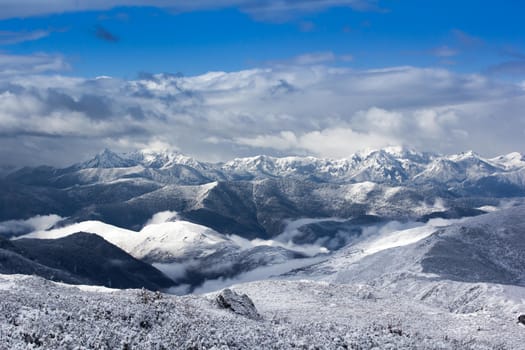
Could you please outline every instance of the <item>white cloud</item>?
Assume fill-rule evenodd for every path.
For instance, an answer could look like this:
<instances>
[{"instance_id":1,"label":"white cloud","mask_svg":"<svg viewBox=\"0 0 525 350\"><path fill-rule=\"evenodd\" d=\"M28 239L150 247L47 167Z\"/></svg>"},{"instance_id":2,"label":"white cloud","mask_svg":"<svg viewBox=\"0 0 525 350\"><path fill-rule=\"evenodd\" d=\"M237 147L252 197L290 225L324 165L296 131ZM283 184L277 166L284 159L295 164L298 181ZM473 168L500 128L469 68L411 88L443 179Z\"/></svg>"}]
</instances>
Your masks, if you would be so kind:
<instances>
[{"instance_id":1,"label":"white cloud","mask_svg":"<svg viewBox=\"0 0 525 350\"><path fill-rule=\"evenodd\" d=\"M337 128L325 129L321 131L314 131L304 134L301 138L300 147L318 156L324 156L340 158L346 157L362 149L372 147L384 147L397 144L399 142L377 134L372 131L368 133L359 133L349 128Z\"/></svg>"},{"instance_id":2,"label":"white cloud","mask_svg":"<svg viewBox=\"0 0 525 350\"><path fill-rule=\"evenodd\" d=\"M40 215L24 220L11 220L0 222L0 234L16 235L20 235L28 233L34 231L38 231L50 229L52 227L60 221L65 219L57 215Z\"/></svg>"},{"instance_id":3,"label":"white cloud","mask_svg":"<svg viewBox=\"0 0 525 350\"><path fill-rule=\"evenodd\" d=\"M391 145L396 145L397 141L382 136L376 133L360 133L355 131L350 128L340 127L313 131L304 133L298 136L293 131L283 131L276 135L261 135L251 138L240 138L236 140L237 143L255 147L268 148L295 153L306 153L324 157L339 158L343 158L349 156L357 151L371 147L385 147Z\"/></svg>"},{"instance_id":4,"label":"white cloud","mask_svg":"<svg viewBox=\"0 0 525 350\"><path fill-rule=\"evenodd\" d=\"M69 69L69 66L62 56L56 55L39 54L27 55L12 55L0 53L0 77L10 76L24 74L39 74L49 72L63 71Z\"/></svg>"},{"instance_id":5,"label":"white cloud","mask_svg":"<svg viewBox=\"0 0 525 350\"><path fill-rule=\"evenodd\" d=\"M453 111L439 111L431 109L422 109L424 110L419 110L414 113L414 118L417 125L421 131L434 138L440 137L442 133L450 131L450 128L447 128L448 125L453 125L457 121L457 117Z\"/></svg>"},{"instance_id":6,"label":"white cloud","mask_svg":"<svg viewBox=\"0 0 525 350\"><path fill-rule=\"evenodd\" d=\"M353 119L352 124L356 130L360 130L361 127L365 130L372 130L375 132L383 134L392 134L401 130L403 122L403 115L399 112L388 111L377 107L373 107L365 111L358 111Z\"/></svg>"},{"instance_id":7,"label":"white cloud","mask_svg":"<svg viewBox=\"0 0 525 350\"><path fill-rule=\"evenodd\" d=\"M41 30L34 30L36 31L26 32L0 31L0 45L7 45L19 43L21 42L37 40L48 36L50 33L49 31Z\"/></svg>"},{"instance_id":8,"label":"white cloud","mask_svg":"<svg viewBox=\"0 0 525 350\"><path fill-rule=\"evenodd\" d=\"M154 214L151 219L146 222L145 226L150 225L155 225L165 223L170 221L177 217L177 212L171 211L165 211Z\"/></svg>"},{"instance_id":9,"label":"white cloud","mask_svg":"<svg viewBox=\"0 0 525 350\"><path fill-rule=\"evenodd\" d=\"M125 152L136 148L173 148L202 159L221 160L263 153L276 155L291 154L309 154L318 156L343 157L359 149L401 144L424 150L451 152L473 149L487 155L522 150L522 139L525 121L521 114L525 107L525 92L521 85L499 82L482 76L456 74L444 69L424 69L412 67L398 67L370 70L356 70L315 65L290 65L228 73L213 72L193 77L179 77L171 75L146 75L141 79L129 81L107 77L94 79L75 78L60 76L18 75L0 76L0 157L4 162L19 165L39 163L66 164L85 158L105 147Z\"/></svg>"},{"instance_id":10,"label":"white cloud","mask_svg":"<svg viewBox=\"0 0 525 350\"><path fill-rule=\"evenodd\" d=\"M314 257L316 258L293 259L283 263L260 267L250 271L242 273L232 278L220 278L213 280L207 280L200 286L193 291L193 294L201 294L208 293L238 284L267 279L287 273L293 270L319 263L327 259L325 257ZM178 290L173 290L174 295Z\"/></svg>"},{"instance_id":11,"label":"white cloud","mask_svg":"<svg viewBox=\"0 0 525 350\"><path fill-rule=\"evenodd\" d=\"M254 137L241 137L236 140L239 144L250 145L248 146L267 148L273 148L277 150L287 151L298 148L300 141L292 131L282 131L275 135L258 135Z\"/></svg>"},{"instance_id":12,"label":"white cloud","mask_svg":"<svg viewBox=\"0 0 525 350\"><path fill-rule=\"evenodd\" d=\"M119 6L152 6L180 12L207 9L213 9L229 7L237 7L259 19L266 20L283 20L294 16L300 13L306 13L318 11L332 7L348 7L358 10L376 10L375 0L287 0L283 1L263 0L197 0L193 1L177 0L94 0L86 1L64 0L45 1L25 0L0 0L0 19L46 15L55 13L74 12L92 10L107 10Z\"/></svg>"}]
</instances>

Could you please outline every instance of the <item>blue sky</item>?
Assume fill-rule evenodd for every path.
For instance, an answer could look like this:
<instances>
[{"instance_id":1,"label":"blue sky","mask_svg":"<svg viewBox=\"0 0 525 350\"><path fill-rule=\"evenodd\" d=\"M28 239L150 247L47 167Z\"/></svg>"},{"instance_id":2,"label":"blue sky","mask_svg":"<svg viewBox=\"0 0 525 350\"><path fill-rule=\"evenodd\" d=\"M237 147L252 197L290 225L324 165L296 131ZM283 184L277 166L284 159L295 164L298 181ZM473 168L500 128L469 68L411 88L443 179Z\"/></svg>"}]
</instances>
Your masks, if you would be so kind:
<instances>
[{"instance_id":1,"label":"blue sky","mask_svg":"<svg viewBox=\"0 0 525 350\"><path fill-rule=\"evenodd\" d=\"M296 56L312 53L332 53L329 64L347 66L359 69L406 65L422 67L443 67L460 72L489 72L506 73L503 64L517 61L514 72L524 73L525 28L522 24L525 5L520 1L447 1L384 0L375 3L373 8L354 8L346 6L326 6L310 11L285 10L249 11L243 5L214 8L204 5L200 8L178 11L169 7L119 7L101 10L75 11L60 13L60 9L45 11L37 16L28 16L22 8L13 14L14 18L0 19L0 48L4 53L17 54L43 53L63 56L71 68L66 74L89 77L104 75L133 78L140 72L167 72L194 75L216 70L231 71L263 66L291 60ZM0 8L10 5L0 2ZM41 37L30 35L42 32Z\"/></svg>"},{"instance_id":2,"label":"blue sky","mask_svg":"<svg viewBox=\"0 0 525 350\"><path fill-rule=\"evenodd\" d=\"M401 145L423 151L453 153L472 149L487 157L515 151L525 152L525 28L522 24L525 5L523 1L373 0L56 0L52 1L0 0L0 174L3 167L41 164L66 165L84 159L105 148L125 152L139 149L176 150L203 160L224 161L236 157L264 154L279 156L294 155L340 158L362 149Z\"/></svg>"}]
</instances>

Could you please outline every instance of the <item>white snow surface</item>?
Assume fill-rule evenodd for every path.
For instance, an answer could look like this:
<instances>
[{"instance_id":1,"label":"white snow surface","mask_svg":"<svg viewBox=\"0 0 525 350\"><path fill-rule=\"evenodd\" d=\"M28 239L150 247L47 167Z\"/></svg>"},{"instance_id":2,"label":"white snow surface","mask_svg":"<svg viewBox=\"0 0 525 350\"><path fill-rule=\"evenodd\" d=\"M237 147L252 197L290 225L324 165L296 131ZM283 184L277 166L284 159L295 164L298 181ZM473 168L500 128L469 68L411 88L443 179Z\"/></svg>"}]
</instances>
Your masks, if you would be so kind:
<instances>
[{"instance_id":1,"label":"white snow surface","mask_svg":"<svg viewBox=\"0 0 525 350\"><path fill-rule=\"evenodd\" d=\"M521 169L525 168L525 159L523 155L517 152L513 152L506 155L499 156L491 159L490 160L492 163L504 168L507 170L514 170Z\"/></svg>"},{"instance_id":2,"label":"white snow surface","mask_svg":"<svg viewBox=\"0 0 525 350\"><path fill-rule=\"evenodd\" d=\"M4 349L94 349L284 349L520 349L524 340L524 329L515 321L525 299L524 291L522 287L444 282L417 285L420 294L378 288L364 284L343 285L304 280L300 281L267 280L234 286L233 291L248 294L263 319L253 320L219 307L215 300L217 293L181 297L136 290L105 292L84 290L47 281L37 277L0 275L0 343Z\"/></svg>"},{"instance_id":3,"label":"white snow surface","mask_svg":"<svg viewBox=\"0 0 525 350\"><path fill-rule=\"evenodd\" d=\"M139 232L121 228L98 221L86 221L60 228L47 231L36 231L17 238L55 239L65 237L78 232L84 232L96 234L127 252L136 258L141 259L154 252L165 254L171 257L180 257L189 252L199 249L204 253L212 253L215 245L222 243L229 242L229 240L215 231L204 226L184 221L163 222L147 225Z\"/></svg>"}]
</instances>

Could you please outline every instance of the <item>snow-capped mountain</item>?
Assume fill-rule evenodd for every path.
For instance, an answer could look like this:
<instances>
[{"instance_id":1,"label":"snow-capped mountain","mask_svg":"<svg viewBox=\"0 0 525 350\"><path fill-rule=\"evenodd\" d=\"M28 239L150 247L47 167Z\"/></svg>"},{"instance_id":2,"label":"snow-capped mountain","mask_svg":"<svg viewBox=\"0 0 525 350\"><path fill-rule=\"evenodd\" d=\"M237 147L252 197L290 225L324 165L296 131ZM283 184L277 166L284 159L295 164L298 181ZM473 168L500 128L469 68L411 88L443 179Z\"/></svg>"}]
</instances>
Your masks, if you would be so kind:
<instances>
[{"instance_id":1,"label":"snow-capped mountain","mask_svg":"<svg viewBox=\"0 0 525 350\"><path fill-rule=\"evenodd\" d=\"M420 173L415 176L414 180L419 183L428 181L442 183L461 183L467 181L473 182L480 179L493 175L506 172L506 168L500 167L496 164L492 164L489 160L484 159L472 151L459 154L437 158L432 162Z\"/></svg>"},{"instance_id":2,"label":"snow-capped mountain","mask_svg":"<svg viewBox=\"0 0 525 350\"><path fill-rule=\"evenodd\" d=\"M142 151L121 155L105 150L90 160L61 170L49 167L27 168L13 172L1 182L0 220L25 219L38 214L56 214L69 218L70 222L96 220L139 231L150 217L161 211L177 211L185 220L210 227L220 233L237 234L252 238L268 238L279 234L285 226L285 221L306 217L325 217L352 218L364 215L374 215L384 218L422 219L429 215L450 217L452 212L473 213L479 207L496 205L505 198L525 196L525 167L521 166L524 157L517 153L488 160L472 152L448 156L440 156L399 147L390 148L362 152L337 160L308 157L291 157L279 158L264 156L237 159L224 163L204 163L175 152ZM31 207L26 203L39 203Z\"/></svg>"},{"instance_id":3,"label":"snow-capped mountain","mask_svg":"<svg viewBox=\"0 0 525 350\"><path fill-rule=\"evenodd\" d=\"M81 231L96 234L135 258L156 266L170 277L195 287L207 280L222 276L232 277L265 266L271 266L322 253L332 252L358 241L372 228L392 221L409 222L425 222L437 218L452 219L479 215L498 208L521 204L525 195L525 167L520 166L524 156L516 154L486 159L473 152L447 156L416 152L399 146L384 149L363 151L339 160L304 157L277 157L262 156L236 159L225 163L205 163L174 152L141 151L125 154L118 154L105 150L90 160L62 169L48 167L26 168L12 173L0 182L0 228L6 237L22 234L9 230L9 223L2 229L2 222L11 223L38 215L55 214L62 218L50 230L33 232L31 238L59 239ZM153 224L151 219L164 212L176 213L176 218Z\"/></svg>"},{"instance_id":4,"label":"snow-capped mountain","mask_svg":"<svg viewBox=\"0 0 525 350\"><path fill-rule=\"evenodd\" d=\"M486 159L471 151L453 155L443 156L427 153L421 153L401 147L391 147L383 149L359 152L343 159L325 159L310 157L288 157L280 158L265 156L239 158L223 163L211 163L201 162L179 153L169 151L159 152L148 150L124 154L117 154L107 149L86 162L79 163L65 169L25 169L11 174L7 179L28 183L35 182L35 178L53 185L61 186L72 183L71 178L75 178L81 184L89 184L139 178L164 184L195 185L215 181L257 180L273 178L292 178L327 183L351 183L367 181L397 185L427 182L442 183L461 183L467 181L473 182L483 178L525 169L525 162L521 154L515 153L490 159Z\"/></svg>"},{"instance_id":5,"label":"snow-capped mountain","mask_svg":"<svg viewBox=\"0 0 525 350\"><path fill-rule=\"evenodd\" d=\"M81 320L71 316L57 336L55 320L77 311L113 347L123 347L107 321L129 335L127 344L137 348L176 347L185 339L195 339L189 346L220 347L226 339L228 346L294 348L306 343L329 347L463 349L519 348L523 341L515 316L521 312L525 294L523 216L525 209L525 161L519 152L487 160L473 152L444 156L420 153L400 147L360 152L343 159L335 160L306 157L266 157L239 158L225 163L204 163L177 153L143 151L120 155L107 150L90 160L60 170L50 167L26 168L14 172L0 181L0 235L14 239L0 239L0 273L12 275L0 275L0 308L8 321L0 321L0 334L14 334L1 340L12 348L32 346L67 347L72 336L87 347L99 347ZM12 273L31 274L66 283L159 289L172 293L207 292L233 285L235 291L248 294L261 317L249 319L217 306L217 292L200 297L179 297L143 292L135 303L137 292L55 284L33 277L20 277ZM34 215L42 215L50 221L44 226L35 224Z\"/></svg>"},{"instance_id":6,"label":"snow-capped mountain","mask_svg":"<svg viewBox=\"0 0 525 350\"><path fill-rule=\"evenodd\" d=\"M82 169L103 168L101 169L116 168L125 168L134 166L138 165L133 160L123 156L124 155L119 155L113 152L108 149L104 149L102 152L96 155L91 159L85 162L74 165L73 168Z\"/></svg>"}]
</instances>

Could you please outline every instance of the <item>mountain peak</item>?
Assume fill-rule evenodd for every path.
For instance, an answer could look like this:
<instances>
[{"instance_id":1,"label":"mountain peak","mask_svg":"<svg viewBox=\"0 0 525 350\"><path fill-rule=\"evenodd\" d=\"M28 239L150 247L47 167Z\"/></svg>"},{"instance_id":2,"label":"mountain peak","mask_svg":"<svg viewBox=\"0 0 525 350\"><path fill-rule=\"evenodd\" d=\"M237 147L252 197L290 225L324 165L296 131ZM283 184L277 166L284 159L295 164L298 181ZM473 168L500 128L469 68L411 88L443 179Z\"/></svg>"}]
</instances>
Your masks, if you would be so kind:
<instances>
[{"instance_id":1,"label":"mountain peak","mask_svg":"<svg viewBox=\"0 0 525 350\"><path fill-rule=\"evenodd\" d=\"M428 162L433 158L437 156L437 154L426 152L420 152L410 147L403 145L398 145L396 146L388 146L383 148L375 149L370 148L364 149L355 153L355 154L350 157L354 159L356 158L365 159L371 157L371 156L376 157L380 156L387 158L394 158L398 160L405 159L420 162Z\"/></svg>"},{"instance_id":2,"label":"mountain peak","mask_svg":"<svg viewBox=\"0 0 525 350\"><path fill-rule=\"evenodd\" d=\"M471 150L470 150L459 153L451 155L449 158L450 159L454 161L458 161L470 159L482 159L482 157L478 154L475 152Z\"/></svg>"},{"instance_id":3,"label":"mountain peak","mask_svg":"<svg viewBox=\"0 0 525 350\"><path fill-rule=\"evenodd\" d=\"M186 165L193 167L200 167L201 163L190 157L182 154L176 151L166 149L162 150L143 149L138 151L127 153L116 153L109 149L105 148L91 159L75 166L77 168L85 169L92 168L107 169L112 168L126 168L141 165L147 168L156 168L154 169L168 168L176 164Z\"/></svg>"},{"instance_id":4,"label":"mountain peak","mask_svg":"<svg viewBox=\"0 0 525 350\"><path fill-rule=\"evenodd\" d=\"M144 166L158 169L171 167L177 164L190 166L197 168L201 168L201 163L189 156L183 154L175 150L166 148L164 149L145 149L129 154L128 156L134 159Z\"/></svg>"},{"instance_id":5,"label":"mountain peak","mask_svg":"<svg viewBox=\"0 0 525 350\"><path fill-rule=\"evenodd\" d=\"M106 148L91 159L87 161L80 164L80 168L118 168L129 167L137 165L129 159L124 158L118 154Z\"/></svg>"}]
</instances>

